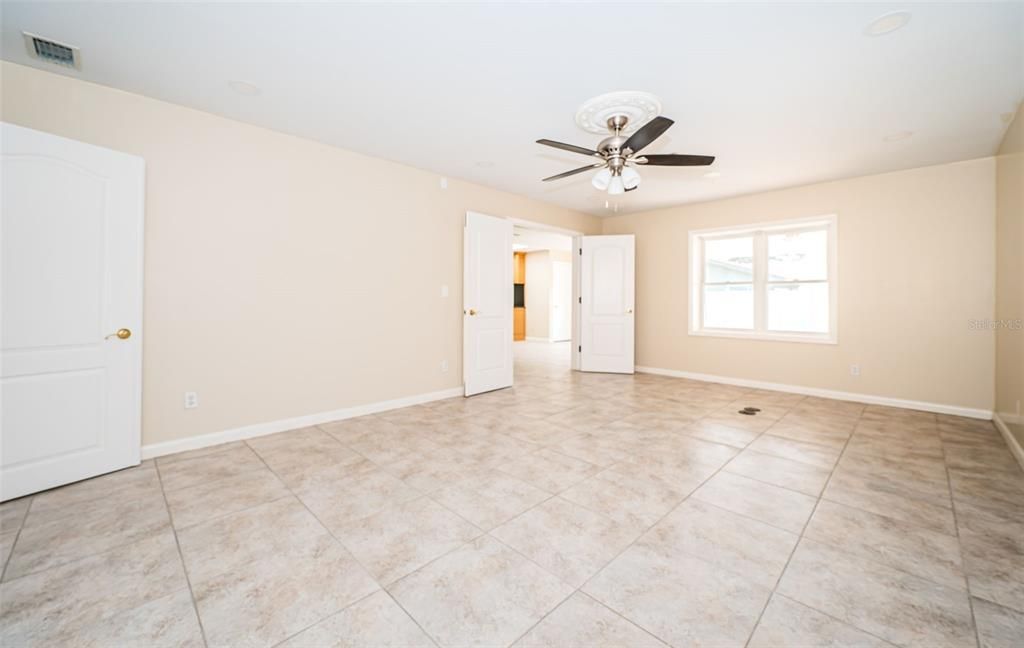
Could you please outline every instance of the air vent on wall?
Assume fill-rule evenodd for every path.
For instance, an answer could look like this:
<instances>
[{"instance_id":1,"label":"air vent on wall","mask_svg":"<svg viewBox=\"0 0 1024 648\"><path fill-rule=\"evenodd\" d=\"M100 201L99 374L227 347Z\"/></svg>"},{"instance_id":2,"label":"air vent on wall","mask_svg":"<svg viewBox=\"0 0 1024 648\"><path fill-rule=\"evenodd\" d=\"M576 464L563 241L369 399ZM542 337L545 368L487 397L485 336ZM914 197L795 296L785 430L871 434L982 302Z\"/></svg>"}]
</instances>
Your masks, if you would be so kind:
<instances>
[{"instance_id":1,"label":"air vent on wall","mask_svg":"<svg viewBox=\"0 0 1024 648\"><path fill-rule=\"evenodd\" d=\"M71 68L80 69L80 57L79 48L33 34L27 32L23 32L26 45L29 55L40 60Z\"/></svg>"}]
</instances>

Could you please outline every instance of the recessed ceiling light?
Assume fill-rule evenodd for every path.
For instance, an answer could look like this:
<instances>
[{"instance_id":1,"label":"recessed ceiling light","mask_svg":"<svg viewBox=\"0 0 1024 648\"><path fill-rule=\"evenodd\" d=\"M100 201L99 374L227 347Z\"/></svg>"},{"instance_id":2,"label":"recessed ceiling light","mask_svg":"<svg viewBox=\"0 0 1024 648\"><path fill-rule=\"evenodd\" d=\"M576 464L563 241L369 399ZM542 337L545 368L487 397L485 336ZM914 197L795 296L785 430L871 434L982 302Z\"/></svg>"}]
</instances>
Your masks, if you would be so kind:
<instances>
[{"instance_id":1,"label":"recessed ceiling light","mask_svg":"<svg viewBox=\"0 0 1024 648\"><path fill-rule=\"evenodd\" d=\"M257 96L261 94L261 89L257 86L251 83L237 80L232 80L228 84L231 88L238 93L245 96Z\"/></svg>"},{"instance_id":2,"label":"recessed ceiling light","mask_svg":"<svg viewBox=\"0 0 1024 648\"><path fill-rule=\"evenodd\" d=\"M867 26L864 31L865 35L875 37L885 35L898 30L904 27L910 22L911 16L910 12L906 11L895 11L878 17Z\"/></svg>"},{"instance_id":3,"label":"recessed ceiling light","mask_svg":"<svg viewBox=\"0 0 1024 648\"><path fill-rule=\"evenodd\" d=\"M711 171L706 173L705 173L703 177L706 178L711 178L711 179L720 177L722 173L715 171Z\"/></svg>"},{"instance_id":4,"label":"recessed ceiling light","mask_svg":"<svg viewBox=\"0 0 1024 648\"><path fill-rule=\"evenodd\" d=\"M904 140L909 138L913 135L913 131L900 131L886 136L882 139L886 142L894 142Z\"/></svg>"}]
</instances>

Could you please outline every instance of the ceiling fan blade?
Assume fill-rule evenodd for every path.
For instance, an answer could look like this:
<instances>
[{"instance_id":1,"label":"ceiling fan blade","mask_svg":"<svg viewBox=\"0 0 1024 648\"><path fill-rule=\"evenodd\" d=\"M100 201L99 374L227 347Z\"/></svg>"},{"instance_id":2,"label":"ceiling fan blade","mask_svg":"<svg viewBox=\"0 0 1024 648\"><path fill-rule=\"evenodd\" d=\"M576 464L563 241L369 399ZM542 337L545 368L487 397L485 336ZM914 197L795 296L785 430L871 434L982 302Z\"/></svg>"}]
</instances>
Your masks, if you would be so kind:
<instances>
[{"instance_id":1,"label":"ceiling fan blade","mask_svg":"<svg viewBox=\"0 0 1024 648\"><path fill-rule=\"evenodd\" d=\"M673 125L674 121L665 117L657 116L634 133L627 140L623 145L622 149L630 148L635 154L646 147L665 132L669 127Z\"/></svg>"},{"instance_id":2,"label":"ceiling fan blade","mask_svg":"<svg viewBox=\"0 0 1024 648\"><path fill-rule=\"evenodd\" d=\"M704 166L711 165L715 160L714 156L691 155L675 154L662 154L658 155L646 155L641 157L646 159L645 165L674 166Z\"/></svg>"},{"instance_id":3,"label":"ceiling fan blade","mask_svg":"<svg viewBox=\"0 0 1024 648\"><path fill-rule=\"evenodd\" d=\"M628 192L636 190L638 187L639 186L635 186L633 187L624 189L624 192Z\"/></svg>"},{"instance_id":4,"label":"ceiling fan blade","mask_svg":"<svg viewBox=\"0 0 1024 648\"><path fill-rule=\"evenodd\" d=\"M552 176L543 179L544 182L560 179L590 170L603 166L603 164L595 164L578 168Z\"/></svg>"},{"instance_id":5,"label":"ceiling fan blade","mask_svg":"<svg viewBox=\"0 0 1024 648\"><path fill-rule=\"evenodd\" d=\"M539 139L536 143L548 146L588 156L593 155L597 155L597 151L573 145L546 139Z\"/></svg>"}]
</instances>

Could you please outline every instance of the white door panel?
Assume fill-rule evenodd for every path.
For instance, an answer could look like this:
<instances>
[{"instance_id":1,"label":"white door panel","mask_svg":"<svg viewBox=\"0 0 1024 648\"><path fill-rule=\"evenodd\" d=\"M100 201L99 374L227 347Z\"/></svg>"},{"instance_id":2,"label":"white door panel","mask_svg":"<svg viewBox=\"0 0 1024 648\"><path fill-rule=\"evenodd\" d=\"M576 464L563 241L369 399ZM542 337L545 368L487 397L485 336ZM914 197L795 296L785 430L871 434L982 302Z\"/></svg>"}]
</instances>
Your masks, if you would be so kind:
<instances>
[{"instance_id":1,"label":"white door panel","mask_svg":"<svg viewBox=\"0 0 1024 648\"><path fill-rule=\"evenodd\" d=\"M512 223L508 220L467 212L464 239L464 338L463 371L466 396L511 386L513 381L512 333L513 297L512 268Z\"/></svg>"},{"instance_id":2,"label":"white door panel","mask_svg":"<svg viewBox=\"0 0 1024 648\"><path fill-rule=\"evenodd\" d=\"M2 358L0 438L0 499L8 499L133 465L140 462L142 250L144 167L140 158L9 124L2 124ZM130 338L106 337L122 328L132 331Z\"/></svg>"},{"instance_id":3,"label":"white door panel","mask_svg":"<svg viewBox=\"0 0 1024 648\"><path fill-rule=\"evenodd\" d=\"M584 371L623 373L634 373L635 238L631 235L613 235L609 236L581 236L581 305L580 368Z\"/></svg>"}]
</instances>

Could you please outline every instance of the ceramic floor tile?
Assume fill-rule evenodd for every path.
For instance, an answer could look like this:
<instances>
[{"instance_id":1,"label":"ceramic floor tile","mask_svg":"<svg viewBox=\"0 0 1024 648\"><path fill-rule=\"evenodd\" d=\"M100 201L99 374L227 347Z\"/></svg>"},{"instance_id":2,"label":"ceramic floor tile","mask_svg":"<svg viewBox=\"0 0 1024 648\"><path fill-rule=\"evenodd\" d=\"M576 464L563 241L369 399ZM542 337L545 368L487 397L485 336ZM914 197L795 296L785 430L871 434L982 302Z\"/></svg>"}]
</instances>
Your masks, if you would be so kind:
<instances>
[{"instance_id":1,"label":"ceramic floor tile","mask_svg":"<svg viewBox=\"0 0 1024 648\"><path fill-rule=\"evenodd\" d=\"M51 520L66 513L78 513L82 507L99 500L107 500L99 504L105 507L111 499L125 501L130 499L148 496L160 490L160 480L152 462L129 468L40 493L33 496L31 508L33 515L47 515Z\"/></svg>"},{"instance_id":2,"label":"ceramic floor tile","mask_svg":"<svg viewBox=\"0 0 1024 648\"><path fill-rule=\"evenodd\" d=\"M549 498L551 494L497 470L475 475L450 486L433 492L430 497L452 511L481 529L487 531L509 520Z\"/></svg>"},{"instance_id":3,"label":"ceramic floor tile","mask_svg":"<svg viewBox=\"0 0 1024 648\"><path fill-rule=\"evenodd\" d=\"M495 539L484 536L415 572L389 587L390 592L402 606L441 647L494 646L507 646L520 637L572 593L572 588Z\"/></svg>"},{"instance_id":4,"label":"ceramic floor tile","mask_svg":"<svg viewBox=\"0 0 1024 648\"><path fill-rule=\"evenodd\" d=\"M775 593L767 606L749 643L749 648L773 648L807 646L841 648L890 648L891 644L846 624L834 618Z\"/></svg>"},{"instance_id":5,"label":"ceramic floor tile","mask_svg":"<svg viewBox=\"0 0 1024 648\"><path fill-rule=\"evenodd\" d=\"M756 480L796 491L815 497L820 495L831 473L830 469L818 467L801 462L747 449L729 462L723 469L724 471L745 476Z\"/></svg>"},{"instance_id":6,"label":"ceramic floor tile","mask_svg":"<svg viewBox=\"0 0 1024 648\"><path fill-rule=\"evenodd\" d=\"M298 498L331 530L339 529L354 521L378 512L390 505L418 498L421 493L393 475L367 462L356 466L352 464L337 465L319 472L304 480L305 486L295 491Z\"/></svg>"},{"instance_id":7,"label":"ceramic floor tile","mask_svg":"<svg viewBox=\"0 0 1024 648\"><path fill-rule=\"evenodd\" d=\"M730 571L767 588L774 587L797 543L797 535L701 502L690 498L656 525L637 542L672 557L687 554L698 557L721 569Z\"/></svg>"},{"instance_id":8,"label":"ceramic floor tile","mask_svg":"<svg viewBox=\"0 0 1024 648\"><path fill-rule=\"evenodd\" d=\"M141 605L71 632L56 641L61 644L83 648L137 647L141 648L163 646L182 648L199 648L205 646L190 590L184 589L177 592Z\"/></svg>"},{"instance_id":9,"label":"ceramic floor tile","mask_svg":"<svg viewBox=\"0 0 1024 648\"><path fill-rule=\"evenodd\" d=\"M36 515L33 511L29 513L10 558L4 578L8 580L63 564L166 532L171 527L163 495L158 491L137 499L105 501L106 507L87 506L81 515L62 515L52 521L47 513Z\"/></svg>"},{"instance_id":10,"label":"ceramic floor tile","mask_svg":"<svg viewBox=\"0 0 1024 648\"><path fill-rule=\"evenodd\" d=\"M576 592L514 644L512 648L666 648L665 644L653 636L587 595Z\"/></svg>"},{"instance_id":11,"label":"ceramic floor tile","mask_svg":"<svg viewBox=\"0 0 1024 648\"><path fill-rule=\"evenodd\" d=\"M352 464L364 461L364 457L345 446L328 434L317 428L305 428L296 430L258 438L248 441L249 445L275 474L288 486L299 486L309 474L339 464Z\"/></svg>"},{"instance_id":12,"label":"ceramic floor tile","mask_svg":"<svg viewBox=\"0 0 1024 648\"><path fill-rule=\"evenodd\" d=\"M639 531L634 527L618 523L604 516L562 499L555 497L492 531L491 535L513 548L573 587L579 587L639 536Z\"/></svg>"},{"instance_id":13,"label":"ceramic floor tile","mask_svg":"<svg viewBox=\"0 0 1024 648\"><path fill-rule=\"evenodd\" d=\"M0 571L6 566L10 553L13 548L16 539L18 535L18 530L0 533Z\"/></svg>"},{"instance_id":14,"label":"ceramic floor tile","mask_svg":"<svg viewBox=\"0 0 1024 648\"><path fill-rule=\"evenodd\" d=\"M386 592L378 591L294 636L282 644L280 648L368 648L434 648L434 644L416 624Z\"/></svg>"},{"instance_id":15,"label":"ceramic floor tile","mask_svg":"<svg viewBox=\"0 0 1024 648\"><path fill-rule=\"evenodd\" d=\"M979 598L973 598L973 607L981 648L1019 648L1021 641L1024 636L1024 611L1013 610Z\"/></svg>"},{"instance_id":16,"label":"ceramic floor tile","mask_svg":"<svg viewBox=\"0 0 1024 648\"><path fill-rule=\"evenodd\" d=\"M0 533L15 532L20 528L21 524L25 517L32 499L31 497L25 497L0 504Z\"/></svg>"},{"instance_id":17,"label":"ceramic floor tile","mask_svg":"<svg viewBox=\"0 0 1024 648\"><path fill-rule=\"evenodd\" d=\"M391 583L480 535L482 531L429 498L421 498L390 506L377 513L334 531L339 539L380 583Z\"/></svg>"},{"instance_id":18,"label":"ceramic floor tile","mask_svg":"<svg viewBox=\"0 0 1024 648\"><path fill-rule=\"evenodd\" d=\"M328 532L312 514L294 497L290 496L205 522L179 531L178 538L185 564L192 579L208 579L240 568L247 563L283 556L308 553L311 546L316 546L321 536L327 536Z\"/></svg>"},{"instance_id":19,"label":"ceramic floor tile","mask_svg":"<svg viewBox=\"0 0 1024 648\"><path fill-rule=\"evenodd\" d=\"M697 420L681 430L682 434L709 441L739 448L743 448L760 435L760 433L706 420Z\"/></svg>"},{"instance_id":20,"label":"ceramic floor tile","mask_svg":"<svg viewBox=\"0 0 1024 648\"><path fill-rule=\"evenodd\" d=\"M825 469L832 469L841 452L839 448L774 436L769 433L758 438L749 445L747 449L759 452L797 461Z\"/></svg>"},{"instance_id":21,"label":"ceramic floor tile","mask_svg":"<svg viewBox=\"0 0 1024 648\"><path fill-rule=\"evenodd\" d=\"M701 481L703 473L679 475L670 480L659 474L649 473L630 464L623 464L614 466L564 491L561 497L641 531L653 524L681 502Z\"/></svg>"},{"instance_id":22,"label":"ceramic floor tile","mask_svg":"<svg viewBox=\"0 0 1024 648\"><path fill-rule=\"evenodd\" d=\"M222 452L236 451L245 445L245 441L236 441L207 447L203 448L166 455L156 458L155 463L161 467L170 465L181 461L218 454Z\"/></svg>"},{"instance_id":23,"label":"ceramic floor tile","mask_svg":"<svg viewBox=\"0 0 1024 648\"><path fill-rule=\"evenodd\" d=\"M265 465L249 447L242 445L223 452L174 462L168 465L158 466L163 487L167 492L236 476L252 470L264 469Z\"/></svg>"},{"instance_id":24,"label":"ceramic floor tile","mask_svg":"<svg viewBox=\"0 0 1024 648\"><path fill-rule=\"evenodd\" d=\"M147 603L188 588L173 534L169 530L161 534L90 557L0 584L0 643L6 646L59 645L61 637L72 636L85 628Z\"/></svg>"},{"instance_id":25,"label":"ceramic floor tile","mask_svg":"<svg viewBox=\"0 0 1024 648\"><path fill-rule=\"evenodd\" d=\"M316 536L299 551L267 555L261 559L244 563L229 571L217 570L219 574L209 578L191 578L194 595L207 640L211 646L271 646L339 611L379 589L376 583L346 550L325 532Z\"/></svg>"},{"instance_id":26,"label":"ceramic floor tile","mask_svg":"<svg viewBox=\"0 0 1024 648\"><path fill-rule=\"evenodd\" d=\"M553 494L559 493L599 472L601 468L582 460L571 457L549 449L543 449L497 466L501 471Z\"/></svg>"},{"instance_id":27,"label":"ceramic floor tile","mask_svg":"<svg viewBox=\"0 0 1024 648\"><path fill-rule=\"evenodd\" d=\"M779 593L897 645L930 647L975 645L975 636L967 594L961 590L944 587L880 564L853 556L804 538L795 553L778 587Z\"/></svg>"},{"instance_id":28,"label":"ceramic floor tile","mask_svg":"<svg viewBox=\"0 0 1024 648\"><path fill-rule=\"evenodd\" d=\"M815 506L817 499L795 491L775 486L724 471L716 474L693 493L694 498L797 534L801 533Z\"/></svg>"},{"instance_id":29,"label":"ceramic floor tile","mask_svg":"<svg viewBox=\"0 0 1024 648\"><path fill-rule=\"evenodd\" d=\"M840 460L833 476L833 481L838 482L859 480L871 484L872 490L896 493L915 499L946 507L951 507L951 498L949 484L945 466L941 461L929 459L914 459L906 456L898 460L847 454Z\"/></svg>"},{"instance_id":30,"label":"ceramic floor tile","mask_svg":"<svg viewBox=\"0 0 1024 648\"><path fill-rule=\"evenodd\" d=\"M584 586L583 591L672 646L744 646L772 590L696 557L680 553L669 556L648 545L634 544Z\"/></svg>"},{"instance_id":31,"label":"ceramic floor tile","mask_svg":"<svg viewBox=\"0 0 1024 648\"><path fill-rule=\"evenodd\" d=\"M850 473L845 472L835 474L822 495L824 499L907 522L922 527L950 535L956 535L952 506L945 506L907 496L898 488Z\"/></svg>"},{"instance_id":32,"label":"ceramic floor tile","mask_svg":"<svg viewBox=\"0 0 1024 648\"><path fill-rule=\"evenodd\" d=\"M823 500L819 504L812 519L805 532L805 536L863 558L869 559L952 588L966 589L959 544L955 537L927 529L902 521Z\"/></svg>"},{"instance_id":33,"label":"ceramic floor tile","mask_svg":"<svg viewBox=\"0 0 1024 648\"><path fill-rule=\"evenodd\" d=\"M1024 520L1024 473L1010 473L994 472L982 475L951 469L949 473L953 496L958 504L967 504L973 507L1010 520Z\"/></svg>"},{"instance_id":34,"label":"ceramic floor tile","mask_svg":"<svg viewBox=\"0 0 1024 648\"><path fill-rule=\"evenodd\" d=\"M166 496L175 528L182 529L208 520L272 501L290 495L289 491L275 475L264 467L224 479L167 492Z\"/></svg>"}]
</instances>

